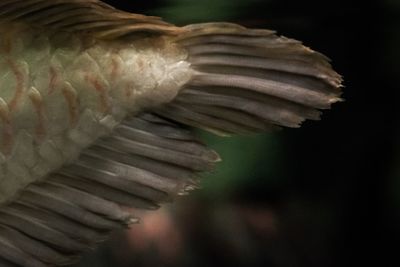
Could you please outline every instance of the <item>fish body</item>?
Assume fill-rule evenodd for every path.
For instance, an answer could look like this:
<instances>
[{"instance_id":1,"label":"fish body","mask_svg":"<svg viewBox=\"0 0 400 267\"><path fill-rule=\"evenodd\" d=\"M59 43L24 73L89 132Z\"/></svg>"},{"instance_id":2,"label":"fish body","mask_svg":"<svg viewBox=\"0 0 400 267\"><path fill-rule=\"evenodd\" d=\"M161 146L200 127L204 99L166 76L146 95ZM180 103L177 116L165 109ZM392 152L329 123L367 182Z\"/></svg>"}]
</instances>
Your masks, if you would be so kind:
<instances>
[{"instance_id":1,"label":"fish body","mask_svg":"<svg viewBox=\"0 0 400 267\"><path fill-rule=\"evenodd\" d=\"M76 262L80 255L108 237L113 230L136 223L138 219L132 209L152 210L180 195L185 195L198 187L200 174L212 170L221 157L197 138L191 127L199 128L221 136L260 133L283 127L297 128L306 120L320 120L321 109L329 109L333 103L340 101L342 79L331 67L329 59L305 46L299 41L276 35L274 31L259 29L249 29L232 23L207 23L176 27L158 18L124 12L96 0L81 1L77 0L5 0L0 2L0 265L38 267L63 266Z\"/></svg>"},{"instance_id":2,"label":"fish body","mask_svg":"<svg viewBox=\"0 0 400 267\"><path fill-rule=\"evenodd\" d=\"M177 95L179 90L190 78L190 63L186 61L187 53L162 38L153 38L149 40L126 43L114 43L107 41L100 41L76 34L62 32L49 36L36 29L16 24L4 25L0 30L0 65L0 98L2 117L1 131L3 136L1 146L2 170L0 178L0 203L5 202L28 184L42 179L65 164L75 161L82 149L90 145L99 138L107 135L129 115L133 115L145 108L169 102Z\"/></svg>"}]
</instances>

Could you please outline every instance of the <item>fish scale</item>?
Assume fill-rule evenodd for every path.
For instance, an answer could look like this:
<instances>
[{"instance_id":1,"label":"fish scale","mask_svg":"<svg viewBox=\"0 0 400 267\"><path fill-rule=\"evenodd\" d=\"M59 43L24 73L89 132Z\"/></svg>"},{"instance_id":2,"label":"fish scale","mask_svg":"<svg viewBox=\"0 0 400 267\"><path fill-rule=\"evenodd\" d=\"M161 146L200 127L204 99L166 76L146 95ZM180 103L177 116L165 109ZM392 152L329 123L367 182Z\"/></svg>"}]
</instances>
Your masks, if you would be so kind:
<instances>
[{"instance_id":1,"label":"fish scale","mask_svg":"<svg viewBox=\"0 0 400 267\"><path fill-rule=\"evenodd\" d=\"M3 119L0 124L0 132L4 136L11 131L9 138L2 138L0 185L0 203L5 202L19 190L32 182L43 179L48 174L66 164L74 161L82 149L88 146L100 137L105 136L128 115L139 111L143 103L150 104L161 102L176 95L179 85L187 81L189 64L184 61L186 54L174 48L168 47L169 52L173 51L172 55L148 46L139 50L134 44L111 46L104 42L97 42L71 34L61 33L44 39L39 32L33 32L21 26L11 25L10 27L21 27L10 34L5 27L0 29L2 49L0 55L0 88L0 101L3 105L3 116L9 117L9 123ZM162 96L152 100L160 87L163 91ZM148 79L138 79L144 76Z\"/></svg>"},{"instance_id":2,"label":"fish scale","mask_svg":"<svg viewBox=\"0 0 400 267\"><path fill-rule=\"evenodd\" d=\"M152 210L199 187L200 174L213 170L220 157L197 138L191 127L195 127L223 136L271 131L280 127L299 127L304 120L320 120L320 109L328 109L334 103L340 101L342 77L332 69L328 58L295 40L276 35L273 30L249 29L232 23L207 23L177 27L158 18L124 12L96 0L2 0L0 6L0 266L61 266L75 262L81 254L107 238L113 230L138 222L136 209Z\"/></svg>"}]
</instances>

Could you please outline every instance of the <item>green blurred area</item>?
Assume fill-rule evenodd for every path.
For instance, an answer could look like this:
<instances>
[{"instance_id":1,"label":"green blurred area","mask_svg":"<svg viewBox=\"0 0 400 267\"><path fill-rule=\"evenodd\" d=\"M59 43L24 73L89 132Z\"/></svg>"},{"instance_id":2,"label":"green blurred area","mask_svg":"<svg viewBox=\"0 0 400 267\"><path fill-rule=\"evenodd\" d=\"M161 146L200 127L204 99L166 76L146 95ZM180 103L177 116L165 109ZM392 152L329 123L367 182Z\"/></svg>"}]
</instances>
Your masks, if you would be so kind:
<instances>
[{"instance_id":1,"label":"green blurred area","mask_svg":"<svg viewBox=\"0 0 400 267\"><path fill-rule=\"evenodd\" d=\"M165 7L154 10L154 14L160 16L173 23L183 25L183 24L210 21L220 21L229 20L237 17L242 14L245 8L253 4L263 0L233 0L229 1L223 0L204 0L200 1L192 0L165 0Z\"/></svg>"},{"instance_id":2,"label":"green blurred area","mask_svg":"<svg viewBox=\"0 0 400 267\"><path fill-rule=\"evenodd\" d=\"M203 190L194 193L200 196L212 199L224 199L228 198L240 188L244 186L256 184L260 186L266 186L281 182L283 169L282 166L283 159L281 138L276 134L265 134L265 135L221 137L201 131L201 139L221 155L222 161L217 166L215 172L204 176L201 185ZM265 0L205 0L201 1L191 0L164 0L165 6L152 10L153 15L157 15L170 22L180 25L213 21L229 21L234 20L241 16L248 8L259 2L269 2Z\"/></svg>"},{"instance_id":3,"label":"green blurred area","mask_svg":"<svg viewBox=\"0 0 400 267\"><path fill-rule=\"evenodd\" d=\"M276 134L269 134L240 137L237 136L224 138L218 137L207 133L203 133L202 138L208 145L220 154L222 161L217 166L215 172L205 176L202 182L202 190L198 191L197 194L204 195L214 199L227 198L239 188L245 187L249 185L256 185L264 187L271 186L276 183L283 183L281 174L284 170L282 164L283 160L281 138Z\"/></svg>"}]
</instances>

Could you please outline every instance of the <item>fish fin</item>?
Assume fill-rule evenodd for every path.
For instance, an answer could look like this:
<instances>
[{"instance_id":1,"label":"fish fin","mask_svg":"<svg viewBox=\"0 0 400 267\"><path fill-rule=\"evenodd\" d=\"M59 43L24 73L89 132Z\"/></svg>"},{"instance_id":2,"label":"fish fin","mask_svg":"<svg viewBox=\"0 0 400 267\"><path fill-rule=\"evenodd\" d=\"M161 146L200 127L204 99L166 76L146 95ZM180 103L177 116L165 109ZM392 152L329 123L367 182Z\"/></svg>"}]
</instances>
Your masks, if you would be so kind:
<instances>
[{"instance_id":1,"label":"fish fin","mask_svg":"<svg viewBox=\"0 0 400 267\"><path fill-rule=\"evenodd\" d=\"M305 119L320 120L320 109L328 109L334 103L340 101L342 79L331 67L329 59L305 46L299 41L278 36L272 31L266 30L248 29L235 24L225 23L192 24L184 28L187 32L173 39L187 50L189 55L188 60L191 64L194 71L192 79L184 86L174 101L159 108L155 112L160 115L185 124L201 128L221 135L240 134L268 131L282 126L289 127L299 127Z\"/></svg>"},{"instance_id":2,"label":"fish fin","mask_svg":"<svg viewBox=\"0 0 400 267\"><path fill-rule=\"evenodd\" d=\"M44 181L27 186L15 200L0 208L0 263L18 266L42 267L47 266L62 266L76 262L81 254L107 238L111 231L137 222L136 209L156 210L159 204L170 201L178 195L183 195L198 187L198 174L205 171L211 171L219 158L217 154L198 141L191 131L178 124L152 114L143 114L136 117L127 119L117 127L111 136L99 140L92 146L84 150L79 159L73 163L52 174Z\"/></svg>"},{"instance_id":3,"label":"fish fin","mask_svg":"<svg viewBox=\"0 0 400 267\"><path fill-rule=\"evenodd\" d=\"M182 29L171 24L164 22L158 17L129 13L114 8L100 1L96 0L82 1L84 0L58 0L54 1L42 0L29 0L25 1L15 0L6 0L0 2L0 24L5 23L24 23L30 26L44 29L48 32L56 32L65 31L69 32L87 34L96 38L108 40L134 38L151 35L175 35L182 32Z\"/></svg>"}]
</instances>

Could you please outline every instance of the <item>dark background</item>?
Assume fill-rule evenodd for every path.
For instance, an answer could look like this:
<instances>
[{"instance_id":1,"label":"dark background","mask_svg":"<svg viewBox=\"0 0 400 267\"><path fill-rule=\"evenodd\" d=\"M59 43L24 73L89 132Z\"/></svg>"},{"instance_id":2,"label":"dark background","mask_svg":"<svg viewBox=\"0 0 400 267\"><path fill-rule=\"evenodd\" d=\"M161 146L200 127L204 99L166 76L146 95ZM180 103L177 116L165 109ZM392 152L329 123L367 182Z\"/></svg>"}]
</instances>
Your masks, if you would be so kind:
<instances>
[{"instance_id":1,"label":"dark background","mask_svg":"<svg viewBox=\"0 0 400 267\"><path fill-rule=\"evenodd\" d=\"M143 225L134 227L131 231L120 233L96 253L85 258L79 266L247 266L312 267L369 265L382 266L399 266L400 168L400 123L398 102L400 75L398 64L400 60L400 0L366 1L209 0L176 0L138 1L105 1L119 8L137 13L163 16L165 20L179 25L210 21L232 21L251 27L275 29L279 34L301 40L308 46L329 56L335 69L345 77L344 97L346 102L335 105L331 111L325 112L321 122L306 122L301 129L287 129L281 132L246 138L222 139L204 135L210 145L222 154L224 161L215 173L205 178L203 189L154 214L144 214Z\"/></svg>"}]
</instances>

